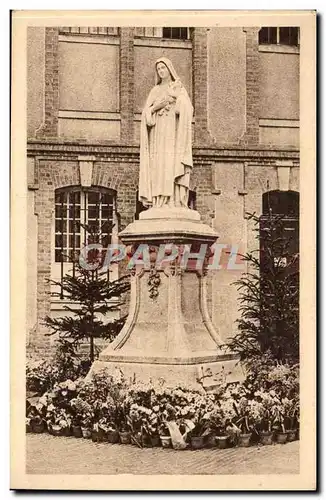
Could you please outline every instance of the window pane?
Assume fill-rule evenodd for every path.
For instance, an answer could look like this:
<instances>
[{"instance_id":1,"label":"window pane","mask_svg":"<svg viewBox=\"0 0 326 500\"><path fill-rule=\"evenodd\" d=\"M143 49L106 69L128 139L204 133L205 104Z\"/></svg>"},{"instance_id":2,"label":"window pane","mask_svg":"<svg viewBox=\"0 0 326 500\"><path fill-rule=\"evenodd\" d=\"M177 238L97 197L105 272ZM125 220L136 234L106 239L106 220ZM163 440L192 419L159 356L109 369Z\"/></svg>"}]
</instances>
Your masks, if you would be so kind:
<instances>
[{"instance_id":1,"label":"window pane","mask_svg":"<svg viewBox=\"0 0 326 500\"><path fill-rule=\"evenodd\" d=\"M56 192L55 195L55 203L67 203L67 192Z\"/></svg>"},{"instance_id":2,"label":"window pane","mask_svg":"<svg viewBox=\"0 0 326 500\"><path fill-rule=\"evenodd\" d=\"M65 260L62 253L60 249L56 249L55 252L55 262L61 262Z\"/></svg>"},{"instance_id":3,"label":"window pane","mask_svg":"<svg viewBox=\"0 0 326 500\"><path fill-rule=\"evenodd\" d=\"M102 219L112 219L113 215L113 207L111 206L105 205L103 206L102 207Z\"/></svg>"},{"instance_id":4,"label":"window pane","mask_svg":"<svg viewBox=\"0 0 326 500\"><path fill-rule=\"evenodd\" d=\"M69 220L69 233L71 234L76 233L80 233L80 229L81 230L79 221L77 221Z\"/></svg>"},{"instance_id":5,"label":"window pane","mask_svg":"<svg viewBox=\"0 0 326 500\"><path fill-rule=\"evenodd\" d=\"M172 28L163 28L163 38L172 38Z\"/></svg>"},{"instance_id":6,"label":"window pane","mask_svg":"<svg viewBox=\"0 0 326 500\"><path fill-rule=\"evenodd\" d=\"M94 205L96 206L89 206L88 209L88 219L98 219L99 217L99 205Z\"/></svg>"},{"instance_id":7,"label":"window pane","mask_svg":"<svg viewBox=\"0 0 326 500\"><path fill-rule=\"evenodd\" d=\"M80 236L78 235L69 235L69 247L71 248L75 247L75 249L78 248L80 248Z\"/></svg>"},{"instance_id":8,"label":"window pane","mask_svg":"<svg viewBox=\"0 0 326 500\"><path fill-rule=\"evenodd\" d=\"M288 27L281 27L280 30L280 44L284 44L289 45L289 41L290 39L289 34L290 28Z\"/></svg>"},{"instance_id":9,"label":"window pane","mask_svg":"<svg viewBox=\"0 0 326 500\"><path fill-rule=\"evenodd\" d=\"M55 232L58 233L62 233L67 231L67 222L64 220L60 219L56 219L55 222Z\"/></svg>"},{"instance_id":10,"label":"window pane","mask_svg":"<svg viewBox=\"0 0 326 500\"><path fill-rule=\"evenodd\" d=\"M66 217L66 208L65 206L61 207L61 205L56 205L55 208L55 218L61 218L65 219Z\"/></svg>"},{"instance_id":11,"label":"window pane","mask_svg":"<svg viewBox=\"0 0 326 500\"><path fill-rule=\"evenodd\" d=\"M61 234L57 235L55 235L55 247L58 248L62 248L62 247L66 241L66 234L63 235Z\"/></svg>"},{"instance_id":12,"label":"window pane","mask_svg":"<svg viewBox=\"0 0 326 500\"><path fill-rule=\"evenodd\" d=\"M178 28L172 27L172 39L173 37L175 39L180 38L180 28Z\"/></svg>"},{"instance_id":13,"label":"window pane","mask_svg":"<svg viewBox=\"0 0 326 500\"><path fill-rule=\"evenodd\" d=\"M70 205L69 208L69 219L80 219L80 206L78 205Z\"/></svg>"},{"instance_id":14,"label":"window pane","mask_svg":"<svg viewBox=\"0 0 326 500\"><path fill-rule=\"evenodd\" d=\"M91 204L98 204L99 202L100 197L100 193L92 191L94 192L88 192L88 203Z\"/></svg>"},{"instance_id":15,"label":"window pane","mask_svg":"<svg viewBox=\"0 0 326 500\"><path fill-rule=\"evenodd\" d=\"M275 27L265 27L260 29L259 34L259 44L276 44L277 42L277 28Z\"/></svg>"},{"instance_id":16,"label":"window pane","mask_svg":"<svg viewBox=\"0 0 326 500\"><path fill-rule=\"evenodd\" d=\"M74 191L76 192L71 192L69 195L69 203L72 204L79 204L80 206L80 191Z\"/></svg>"}]
</instances>

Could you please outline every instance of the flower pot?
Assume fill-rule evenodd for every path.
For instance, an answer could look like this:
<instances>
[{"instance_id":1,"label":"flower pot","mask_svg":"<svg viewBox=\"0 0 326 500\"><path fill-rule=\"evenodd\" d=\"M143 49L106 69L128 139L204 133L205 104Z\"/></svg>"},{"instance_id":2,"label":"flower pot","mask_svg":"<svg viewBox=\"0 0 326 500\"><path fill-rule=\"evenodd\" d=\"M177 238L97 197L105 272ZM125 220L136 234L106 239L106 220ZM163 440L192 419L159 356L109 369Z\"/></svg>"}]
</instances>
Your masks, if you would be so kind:
<instances>
[{"instance_id":1,"label":"flower pot","mask_svg":"<svg viewBox=\"0 0 326 500\"><path fill-rule=\"evenodd\" d=\"M151 439L151 446L154 447L160 447L161 445L160 437L158 436L152 436Z\"/></svg>"},{"instance_id":2,"label":"flower pot","mask_svg":"<svg viewBox=\"0 0 326 500\"><path fill-rule=\"evenodd\" d=\"M44 421L40 423L32 422L31 427L33 433L43 433L45 429Z\"/></svg>"},{"instance_id":3,"label":"flower pot","mask_svg":"<svg viewBox=\"0 0 326 500\"><path fill-rule=\"evenodd\" d=\"M151 437L149 436L142 436L142 440L141 440L143 448L144 447L152 447Z\"/></svg>"},{"instance_id":4,"label":"flower pot","mask_svg":"<svg viewBox=\"0 0 326 500\"><path fill-rule=\"evenodd\" d=\"M261 444L266 445L271 445L273 441L273 433L271 432L261 432L260 436L260 440Z\"/></svg>"},{"instance_id":5,"label":"flower pot","mask_svg":"<svg viewBox=\"0 0 326 500\"><path fill-rule=\"evenodd\" d=\"M92 441L95 442L105 442L109 440L105 431L101 429L96 430L98 431L93 430L92 433Z\"/></svg>"},{"instance_id":6,"label":"flower pot","mask_svg":"<svg viewBox=\"0 0 326 500\"><path fill-rule=\"evenodd\" d=\"M214 448L216 446L216 442L215 437L214 435L210 435L206 437L205 442L205 446L209 448Z\"/></svg>"},{"instance_id":7,"label":"flower pot","mask_svg":"<svg viewBox=\"0 0 326 500\"><path fill-rule=\"evenodd\" d=\"M83 437L82 432L82 430L80 426L72 426L72 435L77 438L81 438Z\"/></svg>"},{"instance_id":8,"label":"flower pot","mask_svg":"<svg viewBox=\"0 0 326 500\"><path fill-rule=\"evenodd\" d=\"M297 438L297 431L295 430L289 430L288 433L288 442L292 442L296 440Z\"/></svg>"},{"instance_id":9,"label":"flower pot","mask_svg":"<svg viewBox=\"0 0 326 500\"><path fill-rule=\"evenodd\" d=\"M54 436L61 436L62 434L62 430L61 426L54 424L50 424L49 427L49 433Z\"/></svg>"},{"instance_id":10,"label":"flower pot","mask_svg":"<svg viewBox=\"0 0 326 500\"><path fill-rule=\"evenodd\" d=\"M66 428L62 428L61 435L67 437L71 436L71 431L70 427L64 427Z\"/></svg>"},{"instance_id":11,"label":"flower pot","mask_svg":"<svg viewBox=\"0 0 326 500\"><path fill-rule=\"evenodd\" d=\"M124 431L119 433L120 439L121 444L130 444L131 442L131 433L127 431Z\"/></svg>"},{"instance_id":12,"label":"flower pot","mask_svg":"<svg viewBox=\"0 0 326 500\"><path fill-rule=\"evenodd\" d=\"M172 446L172 441L170 436L160 436L161 443L163 448L171 448Z\"/></svg>"},{"instance_id":13,"label":"flower pot","mask_svg":"<svg viewBox=\"0 0 326 500\"><path fill-rule=\"evenodd\" d=\"M191 447L194 449L200 449L204 448L204 437L202 436L198 436L194 437L191 437Z\"/></svg>"},{"instance_id":14,"label":"flower pot","mask_svg":"<svg viewBox=\"0 0 326 500\"><path fill-rule=\"evenodd\" d=\"M288 436L288 433L286 432L279 432L277 433L276 434L276 442L280 444L285 444L287 440Z\"/></svg>"},{"instance_id":15,"label":"flower pot","mask_svg":"<svg viewBox=\"0 0 326 500\"><path fill-rule=\"evenodd\" d=\"M229 443L229 439L228 436L215 436L215 442L218 449L223 449L227 448Z\"/></svg>"},{"instance_id":16,"label":"flower pot","mask_svg":"<svg viewBox=\"0 0 326 500\"><path fill-rule=\"evenodd\" d=\"M250 445L251 433L241 434L239 435L238 446L243 447L249 447Z\"/></svg>"},{"instance_id":17,"label":"flower pot","mask_svg":"<svg viewBox=\"0 0 326 500\"><path fill-rule=\"evenodd\" d=\"M112 443L110 444L115 444L119 442L119 432L115 430L111 430L107 432L107 442Z\"/></svg>"},{"instance_id":18,"label":"flower pot","mask_svg":"<svg viewBox=\"0 0 326 500\"><path fill-rule=\"evenodd\" d=\"M82 437L86 439L90 439L92 436L92 431L90 429L86 428L81 427L83 428L81 428L82 432Z\"/></svg>"}]
</instances>

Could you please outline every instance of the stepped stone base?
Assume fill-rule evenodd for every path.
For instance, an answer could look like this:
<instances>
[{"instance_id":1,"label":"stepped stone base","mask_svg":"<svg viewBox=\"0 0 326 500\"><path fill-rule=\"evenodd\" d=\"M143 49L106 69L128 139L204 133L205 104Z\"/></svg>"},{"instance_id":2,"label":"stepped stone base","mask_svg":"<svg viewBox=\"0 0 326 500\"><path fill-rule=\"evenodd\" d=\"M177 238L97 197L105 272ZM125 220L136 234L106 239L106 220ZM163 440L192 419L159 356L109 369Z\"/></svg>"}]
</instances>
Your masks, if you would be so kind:
<instances>
[{"instance_id":1,"label":"stepped stone base","mask_svg":"<svg viewBox=\"0 0 326 500\"><path fill-rule=\"evenodd\" d=\"M127 320L122 330L116 339L102 351L97 361L92 366L90 374L106 368L111 375L120 370L128 378L140 381L153 381L164 380L167 385L175 387L180 384L186 387L203 386L210 390L224 382L234 382L243 378L243 372L235 355L226 350L215 326L212 322L207 307L207 257L211 247L218 237L212 228L201 222L199 213L186 208L152 208L140 214L140 219L127 226L119 235L123 243L129 243L135 251L142 244L150 246L150 265L137 265L132 269L130 306ZM182 266L182 250L185 244L191 246L191 252L199 252L205 245L203 265L200 269L195 266ZM158 266L155 257L161 244L175 244L181 252L164 266Z\"/></svg>"}]
</instances>

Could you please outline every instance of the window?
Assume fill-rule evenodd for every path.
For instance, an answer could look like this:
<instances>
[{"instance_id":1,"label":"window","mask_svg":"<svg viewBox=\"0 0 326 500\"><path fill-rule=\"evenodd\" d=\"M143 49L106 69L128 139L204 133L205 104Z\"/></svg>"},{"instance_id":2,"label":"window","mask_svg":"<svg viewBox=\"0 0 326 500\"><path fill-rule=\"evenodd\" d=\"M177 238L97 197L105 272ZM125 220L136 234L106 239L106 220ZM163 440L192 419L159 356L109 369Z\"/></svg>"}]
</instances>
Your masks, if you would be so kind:
<instances>
[{"instance_id":1,"label":"window","mask_svg":"<svg viewBox=\"0 0 326 500\"><path fill-rule=\"evenodd\" d=\"M170 39L175 39L186 40L190 39L190 29L186 27L156 27L135 27L135 37L150 37Z\"/></svg>"},{"instance_id":2,"label":"window","mask_svg":"<svg viewBox=\"0 0 326 500\"><path fill-rule=\"evenodd\" d=\"M276 45L280 45L299 46L299 27L264 27L259 30L259 44L262 45L270 44Z\"/></svg>"},{"instance_id":3,"label":"window","mask_svg":"<svg viewBox=\"0 0 326 500\"><path fill-rule=\"evenodd\" d=\"M52 278L59 282L67 272L75 273L75 262L78 257L80 252L87 244L98 243L103 246L101 257L105 259L105 250L110 243L116 240L117 230L118 232L115 204L115 196L113 192L107 189L101 188L86 190L82 190L79 188L73 188L69 189L57 189L55 195L54 242L54 260L52 272Z\"/></svg>"},{"instance_id":4,"label":"window","mask_svg":"<svg viewBox=\"0 0 326 500\"><path fill-rule=\"evenodd\" d=\"M163 28L163 38L180 39L189 39L188 28L182 27L169 27L167 28Z\"/></svg>"},{"instance_id":5,"label":"window","mask_svg":"<svg viewBox=\"0 0 326 500\"><path fill-rule=\"evenodd\" d=\"M77 34L96 35L118 35L119 31L117 27L60 27L59 29L59 33L62 34L66 34L73 35Z\"/></svg>"},{"instance_id":6,"label":"window","mask_svg":"<svg viewBox=\"0 0 326 500\"><path fill-rule=\"evenodd\" d=\"M262 261L266 260L267 264L265 268L269 268L268 260L271 253L275 256L274 261L280 268L286 266L291 261L291 267L285 271L288 276L290 274L294 276L293 283L293 287L299 288L299 193L294 191L283 191L275 190L263 194L263 214L260 218L260 230L261 238L260 257ZM275 236L271 243L273 247L267 248L268 242L268 237L266 237L266 232L271 230L272 225L274 225Z\"/></svg>"}]
</instances>

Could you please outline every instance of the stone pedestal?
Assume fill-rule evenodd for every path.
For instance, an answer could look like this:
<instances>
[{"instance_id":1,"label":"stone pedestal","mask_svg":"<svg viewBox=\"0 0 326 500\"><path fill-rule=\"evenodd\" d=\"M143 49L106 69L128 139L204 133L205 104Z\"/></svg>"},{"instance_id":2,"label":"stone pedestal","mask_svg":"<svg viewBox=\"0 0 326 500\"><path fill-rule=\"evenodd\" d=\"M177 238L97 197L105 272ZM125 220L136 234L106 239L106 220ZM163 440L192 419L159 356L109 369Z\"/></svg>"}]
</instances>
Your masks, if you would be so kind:
<instances>
[{"instance_id":1,"label":"stone pedestal","mask_svg":"<svg viewBox=\"0 0 326 500\"><path fill-rule=\"evenodd\" d=\"M125 325L117 338L100 355L99 360L94 363L91 372L105 368L110 372L120 369L128 377L143 381L163 379L169 385L183 384L193 387L200 383L209 388L219 385L221 380L234 381L242 378L242 371L235 356L231 353L226 351L210 318L207 307L207 263L211 245L216 241L218 235L207 225L202 223L198 212L188 209L150 209L140 214L140 220L133 223L119 234L123 243L132 245L134 252L142 246L144 264L133 266L131 280L131 295L129 315ZM179 255L168 262L163 261L158 265L157 256L161 244L173 244L179 251ZM187 264L183 257L186 244L192 253L199 252L204 259L192 259L190 254Z\"/></svg>"}]
</instances>

